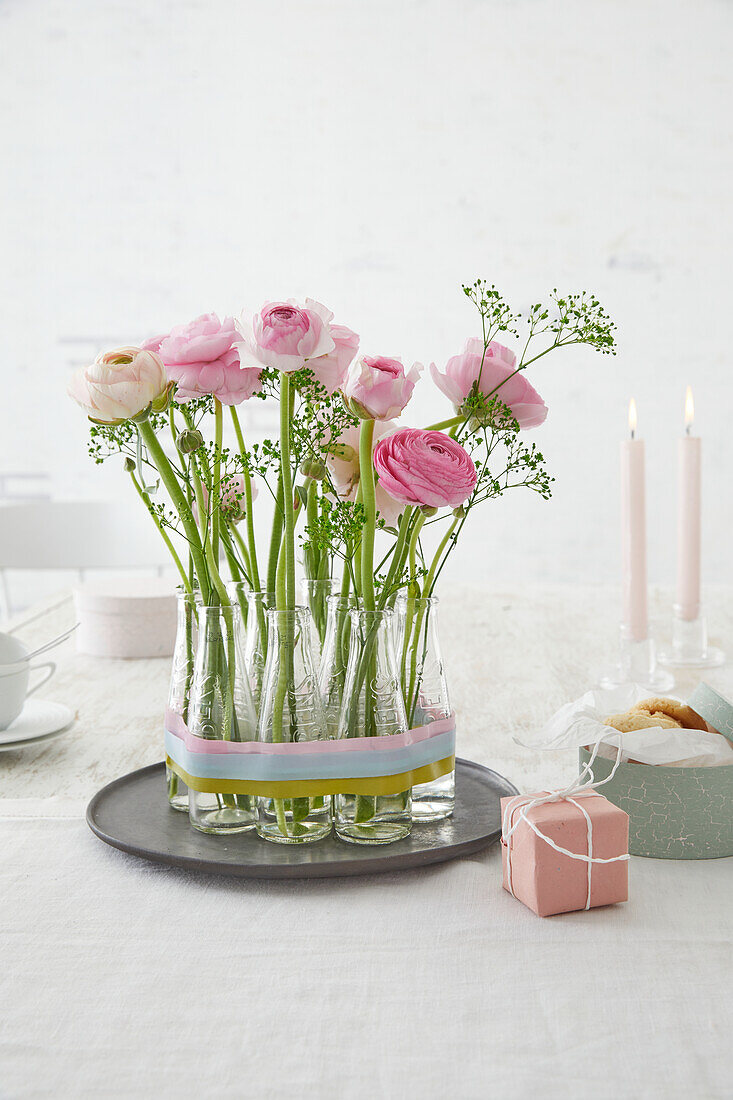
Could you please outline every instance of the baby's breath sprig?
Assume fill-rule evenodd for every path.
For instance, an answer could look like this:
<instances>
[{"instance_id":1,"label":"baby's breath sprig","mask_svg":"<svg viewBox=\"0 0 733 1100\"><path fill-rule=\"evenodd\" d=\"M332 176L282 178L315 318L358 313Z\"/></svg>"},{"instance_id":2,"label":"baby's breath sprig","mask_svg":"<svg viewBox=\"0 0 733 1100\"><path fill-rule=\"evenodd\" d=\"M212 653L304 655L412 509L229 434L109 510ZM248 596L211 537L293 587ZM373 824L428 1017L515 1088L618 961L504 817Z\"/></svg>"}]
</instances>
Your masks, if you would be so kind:
<instances>
[{"instance_id":1,"label":"baby's breath sprig","mask_svg":"<svg viewBox=\"0 0 733 1100\"><path fill-rule=\"evenodd\" d=\"M310 518L304 531L310 543L324 551L343 558L349 548L359 543L365 520L364 506L360 503L339 498L333 499L322 495L318 513Z\"/></svg>"}]
</instances>

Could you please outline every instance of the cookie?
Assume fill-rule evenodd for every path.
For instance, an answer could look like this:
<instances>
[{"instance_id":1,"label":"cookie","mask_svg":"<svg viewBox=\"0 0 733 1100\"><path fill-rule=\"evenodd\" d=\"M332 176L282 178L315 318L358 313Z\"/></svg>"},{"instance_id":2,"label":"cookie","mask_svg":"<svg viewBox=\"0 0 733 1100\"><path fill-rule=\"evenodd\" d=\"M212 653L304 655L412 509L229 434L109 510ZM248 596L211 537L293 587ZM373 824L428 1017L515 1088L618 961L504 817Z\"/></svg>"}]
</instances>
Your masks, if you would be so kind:
<instances>
[{"instance_id":1,"label":"cookie","mask_svg":"<svg viewBox=\"0 0 733 1100\"><path fill-rule=\"evenodd\" d=\"M632 732L643 729L660 727L665 728L681 728L680 723L666 715L653 716L642 711L631 711L626 713L607 716L604 720L604 724L624 733Z\"/></svg>"},{"instance_id":2,"label":"cookie","mask_svg":"<svg viewBox=\"0 0 733 1100\"><path fill-rule=\"evenodd\" d=\"M692 708L676 700L663 697L653 697L636 704L631 708L632 712L644 712L656 717L668 717L673 719L681 728L706 730L706 723Z\"/></svg>"}]
</instances>

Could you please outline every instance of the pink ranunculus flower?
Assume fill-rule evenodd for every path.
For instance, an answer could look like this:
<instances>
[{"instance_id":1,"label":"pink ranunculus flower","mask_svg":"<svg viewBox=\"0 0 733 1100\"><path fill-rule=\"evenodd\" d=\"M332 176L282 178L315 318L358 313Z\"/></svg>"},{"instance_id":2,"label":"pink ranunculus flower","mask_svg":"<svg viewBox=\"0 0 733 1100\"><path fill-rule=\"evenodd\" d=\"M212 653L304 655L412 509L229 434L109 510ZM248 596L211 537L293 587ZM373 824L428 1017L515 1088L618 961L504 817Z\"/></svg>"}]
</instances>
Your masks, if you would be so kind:
<instances>
[{"instance_id":1,"label":"pink ranunculus flower","mask_svg":"<svg viewBox=\"0 0 733 1100\"><path fill-rule=\"evenodd\" d=\"M330 396L342 386L347 376L349 367L357 353L359 345L359 336L346 326L330 324L330 333L335 345L334 350L322 356L309 360L307 365L314 373L317 380L326 390Z\"/></svg>"},{"instance_id":2,"label":"pink ranunculus flower","mask_svg":"<svg viewBox=\"0 0 733 1100\"><path fill-rule=\"evenodd\" d=\"M496 341L491 341L482 362L483 341L479 338L468 338L462 353L449 359L444 373L439 372L434 363L430 368L432 377L436 385L451 401L458 413L476 381L483 395L495 395L497 399L510 408L521 429L533 428L543 423L548 413L545 403L523 373L516 373L516 356L511 350Z\"/></svg>"},{"instance_id":3,"label":"pink ranunculus flower","mask_svg":"<svg viewBox=\"0 0 733 1100\"><path fill-rule=\"evenodd\" d=\"M360 477L359 454L360 431L358 427L349 427L344 432L333 449L334 453L326 455L326 463L331 475L331 480L340 498L346 500L355 500ZM397 501L377 482L376 489L376 510L390 528L396 525L405 506ZM375 424L373 447L379 441L396 430L398 425L393 421L382 421Z\"/></svg>"},{"instance_id":4,"label":"pink ranunculus flower","mask_svg":"<svg viewBox=\"0 0 733 1100\"><path fill-rule=\"evenodd\" d=\"M167 406L169 398L169 383L163 362L155 352L132 346L126 346L99 354L92 365L81 368L74 373L68 387L68 393L87 413L92 420L109 424L116 424L133 418L151 407L157 411Z\"/></svg>"},{"instance_id":5,"label":"pink ranunculus flower","mask_svg":"<svg viewBox=\"0 0 733 1100\"><path fill-rule=\"evenodd\" d=\"M249 366L265 366L289 373L301 369L307 361L325 356L336 350L336 342L331 333L330 325L333 315L325 306L311 299L306 299L303 305L290 298L286 301L266 303L250 322L243 318L239 325L238 346L242 364Z\"/></svg>"},{"instance_id":6,"label":"pink ranunculus flower","mask_svg":"<svg viewBox=\"0 0 733 1100\"><path fill-rule=\"evenodd\" d=\"M468 499L476 486L477 478L476 468L468 452L458 443L444 432L410 428L402 428L378 442L374 452L374 465L379 477L378 484L397 500L405 504L439 508L444 507L457 508Z\"/></svg>"},{"instance_id":7,"label":"pink ranunculus flower","mask_svg":"<svg viewBox=\"0 0 733 1100\"><path fill-rule=\"evenodd\" d=\"M399 416L411 398L414 388L423 368L421 364L415 363L407 374L400 360L384 357L373 357L361 356L352 364L342 390L348 408L356 415L363 419L386 420Z\"/></svg>"},{"instance_id":8,"label":"pink ranunculus flower","mask_svg":"<svg viewBox=\"0 0 733 1100\"><path fill-rule=\"evenodd\" d=\"M236 405L261 390L260 369L242 368L236 343L239 338L234 319L226 316L221 322L215 313L202 315L188 324L174 327L169 334L146 341L142 346L157 351L166 366L170 379L178 383L175 399L178 403L184 403L206 394L212 394L225 405Z\"/></svg>"}]
</instances>

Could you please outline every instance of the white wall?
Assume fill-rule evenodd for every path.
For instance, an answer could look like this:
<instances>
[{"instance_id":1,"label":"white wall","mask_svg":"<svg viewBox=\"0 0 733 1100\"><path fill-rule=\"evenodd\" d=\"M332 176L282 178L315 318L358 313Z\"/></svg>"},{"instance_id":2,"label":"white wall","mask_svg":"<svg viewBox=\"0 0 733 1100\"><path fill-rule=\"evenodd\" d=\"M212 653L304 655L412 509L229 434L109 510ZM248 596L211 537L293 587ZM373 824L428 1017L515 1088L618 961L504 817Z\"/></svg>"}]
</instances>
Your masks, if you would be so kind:
<instances>
[{"instance_id":1,"label":"white wall","mask_svg":"<svg viewBox=\"0 0 733 1100\"><path fill-rule=\"evenodd\" d=\"M364 350L442 363L477 326L459 284L481 273L522 306L554 286L595 289L619 324L619 358L611 360L580 349L545 360L532 377L550 407L550 419L535 435L558 480L551 504L522 493L487 506L461 552L460 571L479 563L485 579L614 580L618 575L617 453L630 393L636 396L648 449L651 579L669 581L674 569L674 461L686 383L693 384L705 451L706 572L710 581L728 577L733 511L728 485L733 447L727 428L731 407L730 306L733 8L720 0L513 0L273 0L119 0L6 0L0 6L0 114L3 152L0 293L2 396L0 469L52 470L59 492L101 492L114 482L92 468L84 453L85 424L62 391L71 364L92 356L100 346L136 340L211 309L234 313L273 297L313 295L361 333ZM426 384L412 418L441 416L443 399Z\"/></svg>"}]
</instances>

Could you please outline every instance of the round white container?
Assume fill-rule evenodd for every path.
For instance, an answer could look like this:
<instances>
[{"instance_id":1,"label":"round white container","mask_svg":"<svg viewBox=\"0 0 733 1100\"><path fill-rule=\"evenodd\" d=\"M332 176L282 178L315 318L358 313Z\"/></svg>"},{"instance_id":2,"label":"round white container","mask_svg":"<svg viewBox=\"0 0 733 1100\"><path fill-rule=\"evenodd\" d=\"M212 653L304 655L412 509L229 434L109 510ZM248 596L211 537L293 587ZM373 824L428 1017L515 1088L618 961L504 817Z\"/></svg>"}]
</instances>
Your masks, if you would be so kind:
<instances>
[{"instance_id":1,"label":"round white container","mask_svg":"<svg viewBox=\"0 0 733 1100\"><path fill-rule=\"evenodd\" d=\"M74 590L74 597L79 628L76 633L76 645L79 652L99 657L130 658L167 657L173 655L176 631L176 595L170 581L159 578L136 578L122 581L106 580L86 582Z\"/></svg>"}]
</instances>

